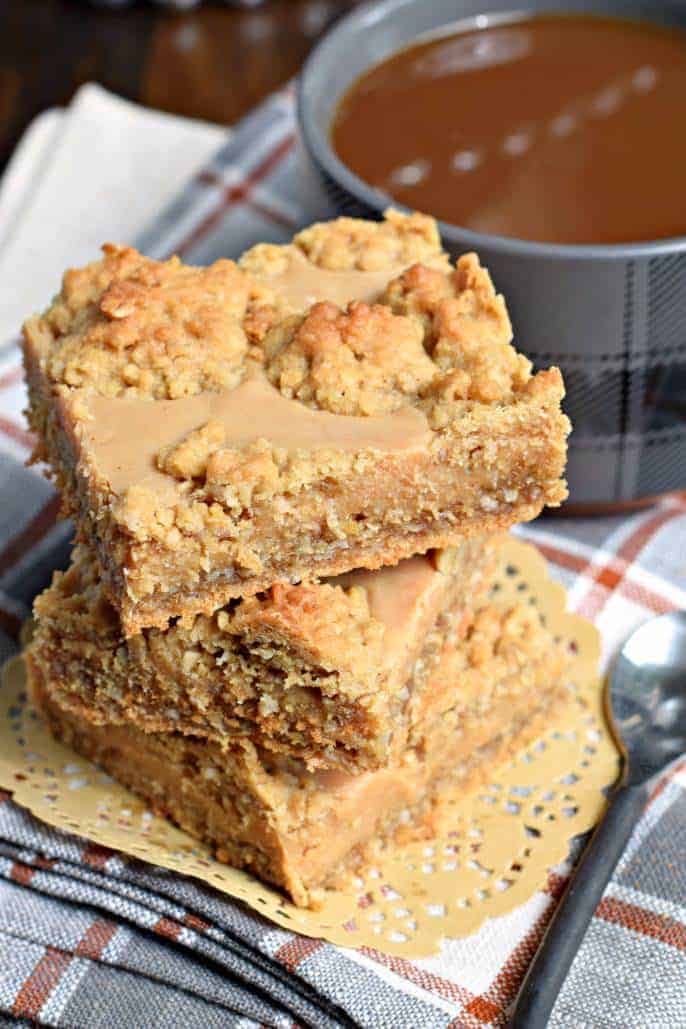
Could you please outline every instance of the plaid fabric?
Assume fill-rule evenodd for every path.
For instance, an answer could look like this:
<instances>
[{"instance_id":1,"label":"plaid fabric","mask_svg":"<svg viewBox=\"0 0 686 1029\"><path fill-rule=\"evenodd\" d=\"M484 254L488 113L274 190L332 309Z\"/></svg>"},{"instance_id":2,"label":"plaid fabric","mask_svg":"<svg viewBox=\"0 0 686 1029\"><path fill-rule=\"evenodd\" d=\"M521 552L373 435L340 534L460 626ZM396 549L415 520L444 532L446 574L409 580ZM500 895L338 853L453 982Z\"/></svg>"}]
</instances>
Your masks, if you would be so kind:
<instances>
[{"instance_id":1,"label":"plaid fabric","mask_svg":"<svg viewBox=\"0 0 686 1029\"><path fill-rule=\"evenodd\" d=\"M410 962L371 950L351 951L286 932L204 886L48 828L2 795L0 821L0 1008L8 1017L60 1026L256 1026L477 1027L501 1025L565 881L552 873L545 888L513 913L490 923L469 939L446 941L439 955ZM660 782L602 901L555 1008L552 1027L686 1027L686 761ZM285 91L244 121L227 145L140 242L143 249L158 257L175 251L198 263L237 253L259 239L283 240L316 213L297 167L292 96ZM652 614L686 606L686 499L676 496L635 514L592 520L549 517L519 531L540 547L569 593L570 606L595 621L603 634L605 661L631 629ZM0 615L0 651L11 652L15 633L53 569L67 560L70 528L57 520L58 504L52 488L33 470L21 467L31 445L21 413L25 401L18 349L13 348L0 359Z\"/></svg>"}]
</instances>

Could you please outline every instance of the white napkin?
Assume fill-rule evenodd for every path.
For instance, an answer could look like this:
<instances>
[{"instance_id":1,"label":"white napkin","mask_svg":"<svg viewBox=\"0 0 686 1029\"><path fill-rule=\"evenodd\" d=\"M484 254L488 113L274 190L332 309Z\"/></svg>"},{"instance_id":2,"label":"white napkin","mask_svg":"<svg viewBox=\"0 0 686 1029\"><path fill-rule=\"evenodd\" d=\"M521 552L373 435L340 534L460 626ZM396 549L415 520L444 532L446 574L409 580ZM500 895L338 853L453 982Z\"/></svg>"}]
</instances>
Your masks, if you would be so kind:
<instances>
[{"instance_id":1,"label":"white napkin","mask_svg":"<svg viewBox=\"0 0 686 1029\"><path fill-rule=\"evenodd\" d=\"M19 144L0 183L0 346L15 339L26 315L45 306L58 290L63 269L95 259L103 241L130 243L228 137L229 129L146 109L115 96L94 83L82 86L66 110L54 109L43 113L32 123Z\"/></svg>"}]
</instances>

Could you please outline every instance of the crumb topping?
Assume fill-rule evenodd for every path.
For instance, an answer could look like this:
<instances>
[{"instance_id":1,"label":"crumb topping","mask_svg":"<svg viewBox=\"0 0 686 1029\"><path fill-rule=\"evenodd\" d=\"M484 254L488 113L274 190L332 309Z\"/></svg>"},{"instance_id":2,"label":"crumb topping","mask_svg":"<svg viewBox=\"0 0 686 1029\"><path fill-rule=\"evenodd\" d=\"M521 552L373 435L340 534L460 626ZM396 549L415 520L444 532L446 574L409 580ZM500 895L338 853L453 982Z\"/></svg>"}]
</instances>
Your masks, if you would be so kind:
<instances>
[{"instance_id":1,"label":"crumb topping","mask_svg":"<svg viewBox=\"0 0 686 1029\"><path fill-rule=\"evenodd\" d=\"M495 659L500 659L507 664L514 662L526 664L533 654L542 652L550 647L550 634L543 624L539 612L529 605L518 604L505 610L494 605L486 606L479 610L469 631L464 646L466 661L470 666L477 668L492 664Z\"/></svg>"},{"instance_id":2,"label":"crumb topping","mask_svg":"<svg viewBox=\"0 0 686 1029\"><path fill-rule=\"evenodd\" d=\"M379 415L423 398L427 409L460 401L505 402L531 379L531 364L510 345L511 329L505 305L474 253L460 257L454 270L445 271L416 263L389 283L378 304L351 303L345 311L325 300L296 316L265 281L283 272L289 247L261 244L244 254L239 266L223 259L206 268L185 267L177 257L165 262L151 261L130 248L105 245L102 260L65 274L62 290L44 314L27 322L25 332L53 383L73 388L89 387L106 396L133 395L152 399L175 398L236 387L250 359L265 363L270 380L287 397L335 414ZM293 242L315 266L335 270L390 268L439 251L440 244L433 219L390 211L382 223L347 218L316 224L298 234Z\"/></svg>"},{"instance_id":3,"label":"crumb topping","mask_svg":"<svg viewBox=\"0 0 686 1029\"><path fill-rule=\"evenodd\" d=\"M261 285L244 321L244 327L250 342L260 343L269 331L289 316L303 313L302 308L291 304L276 290L270 289L269 282L288 272L292 251L305 257L310 265L328 271L344 272L348 271L377 272L436 256L441 253L440 239L434 219L418 213L408 215L389 208L381 223L344 217L327 222L317 223L301 231L286 245L259 243L244 253L239 260L239 267Z\"/></svg>"},{"instance_id":4,"label":"crumb topping","mask_svg":"<svg viewBox=\"0 0 686 1029\"><path fill-rule=\"evenodd\" d=\"M219 420L211 420L199 428L190 432L178 443L162 449L157 456L157 464L159 469L181 480L206 477L208 463L211 454L221 448L225 441L226 433L225 426Z\"/></svg>"},{"instance_id":5,"label":"crumb topping","mask_svg":"<svg viewBox=\"0 0 686 1029\"><path fill-rule=\"evenodd\" d=\"M296 399L310 406L336 414L355 415L379 415L395 410L431 382L436 368L424 349L420 324L411 319L394 315L387 306L353 303L343 312L333 304L326 302L315 305L304 318L286 321L272 331L264 341L267 374L284 396Z\"/></svg>"},{"instance_id":6,"label":"crumb topping","mask_svg":"<svg viewBox=\"0 0 686 1029\"><path fill-rule=\"evenodd\" d=\"M421 405L435 429L441 428L465 409L465 403L500 404L513 400L532 379L530 362L511 345L512 330L503 298L496 293L489 275L474 254L466 254L447 272L416 263L389 284L377 305L351 304L345 312L330 303L317 304L303 317L286 319L268 332L261 346L268 376L283 395L332 413L364 416L388 413L409 402Z\"/></svg>"},{"instance_id":7,"label":"crumb topping","mask_svg":"<svg viewBox=\"0 0 686 1029\"><path fill-rule=\"evenodd\" d=\"M377 270L421 260L442 249L435 219L419 213L407 215L389 208L382 223L343 217L332 222L316 223L297 234L293 241L316 266L332 270Z\"/></svg>"},{"instance_id":8,"label":"crumb topping","mask_svg":"<svg viewBox=\"0 0 686 1029\"><path fill-rule=\"evenodd\" d=\"M50 380L69 387L94 387L101 395L116 396L131 394L153 399L174 398L237 385L248 343L242 324L250 297L249 281L233 261L221 260L206 268L185 267L177 257L165 262L151 261L130 248L105 245L102 260L65 273L62 290L43 316L29 320L24 330L40 354Z\"/></svg>"},{"instance_id":9,"label":"crumb topping","mask_svg":"<svg viewBox=\"0 0 686 1029\"><path fill-rule=\"evenodd\" d=\"M350 666L349 654L354 653L356 666L373 667L380 659L379 651L385 632L384 625L371 614L366 590L362 586L343 587L330 583L303 583L298 585L278 584L271 587L267 594L260 598L246 598L238 605L232 618L232 632L250 636L256 626L267 627L278 636L284 638L300 638L307 641L307 648L327 663Z\"/></svg>"}]
</instances>

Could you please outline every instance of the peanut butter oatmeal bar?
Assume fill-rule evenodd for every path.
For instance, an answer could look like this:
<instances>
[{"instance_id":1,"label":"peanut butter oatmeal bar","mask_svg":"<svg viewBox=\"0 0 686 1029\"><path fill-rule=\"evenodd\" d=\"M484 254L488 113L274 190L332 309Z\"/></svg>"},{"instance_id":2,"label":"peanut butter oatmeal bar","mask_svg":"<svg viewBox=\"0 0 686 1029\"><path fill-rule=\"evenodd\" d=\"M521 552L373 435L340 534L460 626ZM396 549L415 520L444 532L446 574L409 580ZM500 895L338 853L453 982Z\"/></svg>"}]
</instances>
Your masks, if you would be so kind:
<instances>
[{"instance_id":1,"label":"peanut butter oatmeal bar","mask_svg":"<svg viewBox=\"0 0 686 1029\"><path fill-rule=\"evenodd\" d=\"M39 439L36 456L53 466L68 511L76 515L82 538L95 543L104 585L128 635L150 626L165 628L171 617L212 612L234 597L255 594L273 585L392 564L408 556L505 529L566 498L563 474L568 421L559 408L564 388L557 368L533 374L530 362L512 347L508 312L475 254L464 255L450 268L432 218L389 212L381 224L344 218L305 229L286 246L259 245L235 263L223 259L206 269L149 260L132 249L106 246L102 260L65 274L62 290L44 314L28 320L24 332L31 424Z\"/></svg>"},{"instance_id":2,"label":"peanut butter oatmeal bar","mask_svg":"<svg viewBox=\"0 0 686 1029\"><path fill-rule=\"evenodd\" d=\"M302 759L310 767L341 767L353 771L388 764L391 754L403 746L416 711L421 709L423 692L446 644L465 633L478 598L484 598L491 585L500 540L476 538L455 548L409 558L395 566L373 571L356 571L324 583L274 586L265 593L232 602L210 616L200 615L166 630L150 629L128 639L123 636L119 619L105 596L91 555L81 547L67 573L57 573L52 586L35 601L37 623L31 647L37 661L46 669L54 696L66 707L74 706L96 724L134 724L146 732L176 731L210 738L222 746L242 736L262 747Z\"/></svg>"},{"instance_id":3,"label":"peanut butter oatmeal bar","mask_svg":"<svg viewBox=\"0 0 686 1029\"><path fill-rule=\"evenodd\" d=\"M97 725L76 710L66 710L33 653L26 655L34 700L56 736L92 760L194 836L211 844L220 860L248 870L285 891L300 907L316 902L318 888L338 882L342 874L360 865L373 847L391 839L398 831L417 832L430 825L435 804L468 779L488 774L493 765L542 731L551 708L565 699L564 656L530 607L521 605L503 612L489 605L479 611L463 642L446 647L427 691L422 723L414 727L407 746L392 766L352 776L339 770L308 771L302 762L260 748L245 739L222 749L216 743L174 733L147 734L130 726Z\"/></svg>"}]
</instances>

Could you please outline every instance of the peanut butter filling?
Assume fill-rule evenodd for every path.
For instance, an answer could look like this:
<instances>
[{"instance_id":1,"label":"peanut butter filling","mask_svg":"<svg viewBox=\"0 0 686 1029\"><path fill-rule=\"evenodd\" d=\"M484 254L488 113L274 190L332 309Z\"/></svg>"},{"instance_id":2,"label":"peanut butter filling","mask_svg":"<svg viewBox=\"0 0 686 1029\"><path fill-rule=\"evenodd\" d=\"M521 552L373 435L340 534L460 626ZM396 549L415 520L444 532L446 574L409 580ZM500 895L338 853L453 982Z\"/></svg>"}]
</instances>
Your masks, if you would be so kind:
<instances>
[{"instance_id":1,"label":"peanut butter filling","mask_svg":"<svg viewBox=\"0 0 686 1029\"><path fill-rule=\"evenodd\" d=\"M159 471L156 464L158 454L209 423L219 423L223 430L222 447L240 449L264 438L276 449L311 452L328 448L354 453L364 451L405 452L426 446L432 436L425 416L416 408L408 406L384 416L368 417L337 415L311 409L296 401L283 397L259 371L254 371L234 390L150 403L146 400L93 397L87 402L91 419L83 424L82 449L114 492L121 494L133 486L164 487L170 483L169 476Z\"/></svg>"},{"instance_id":2,"label":"peanut butter filling","mask_svg":"<svg viewBox=\"0 0 686 1029\"><path fill-rule=\"evenodd\" d=\"M389 282L406 270L407 265L384 267L376 271L358 269L334 270L323 268L309 261L300 249L294 246L288 248L285 257L287 267L274 276L255 275L257 281L274 290L285 304L297 311L303 311L320 301L326 300L345 308L351 301L374 302L385 289ZM447 257L439 253L434 256L422 258L422 263L446 271L450 268Z\"/></svg>"},{"instance_id":3,"label":"peanut butter filling","mask_svg":"<svg viewBox=\"0 0 686 1029\"><path fill-rule=\"evenodd\" d=\"M336 577L331 582L344 588L359 587L365 590L371 616L384 625L382 665L386 668L400 667L410 651L415 649L444 604L449 579L438 571L430 555L420 555L405 560L394 566L387 566L373 571L359 570Z\"/></svg>"}]
</instances>

